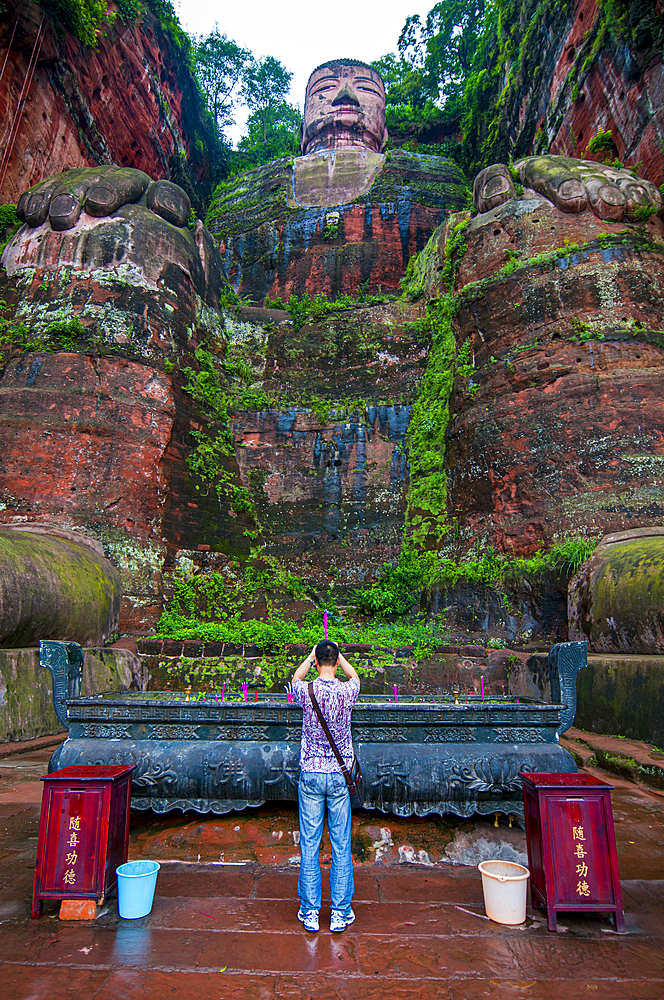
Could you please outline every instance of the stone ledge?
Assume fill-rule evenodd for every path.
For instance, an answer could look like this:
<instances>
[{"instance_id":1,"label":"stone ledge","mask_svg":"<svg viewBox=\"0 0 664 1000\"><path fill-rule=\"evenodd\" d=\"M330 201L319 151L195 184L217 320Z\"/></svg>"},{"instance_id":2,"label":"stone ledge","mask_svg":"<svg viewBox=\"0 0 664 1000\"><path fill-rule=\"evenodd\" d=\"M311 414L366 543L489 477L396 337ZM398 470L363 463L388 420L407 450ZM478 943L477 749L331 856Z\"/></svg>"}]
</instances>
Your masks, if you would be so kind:
<instances>
[{"instance_id":1,"label":"stone ledge","mask_svg":"<svg viewBox=\"0 0 664 1000\"><path fill-rule=\"evenodd\" d=\"M572 726L560 739L561 743L575 758L583 766L596 766L612 775L641 783L657 789L664 789L664 751L657 750L645 742L611 735L590 733Z\"/></svg>"},{"instance_id":2,"label":"stone ledge","mask_svg":"<svg viewBox=\"0 0 664 1000\"><path fill-rule=\"evenodd\" d=\"M262 650L254 644L246 645L233 643L213 642L205 643L199 640L178 640L150 636L137 638L138 653L142 655L161 655L173 657L185 656L187 657L222 658L226 656L257 657L271 657L279 655L284 651L289 658L304 658L310 649L300 644L290 644L280 649L268 647ZM396 659L403 659L414 655L414 646L390 647L367 644L343 644L343 652L348 655L373 655L387 654ZM484 658L487 654L487 649L477 645L462 646L453 644L439 644L432 648L432 654L458 654L471 658Z\"/></svg>"}]
</instances>

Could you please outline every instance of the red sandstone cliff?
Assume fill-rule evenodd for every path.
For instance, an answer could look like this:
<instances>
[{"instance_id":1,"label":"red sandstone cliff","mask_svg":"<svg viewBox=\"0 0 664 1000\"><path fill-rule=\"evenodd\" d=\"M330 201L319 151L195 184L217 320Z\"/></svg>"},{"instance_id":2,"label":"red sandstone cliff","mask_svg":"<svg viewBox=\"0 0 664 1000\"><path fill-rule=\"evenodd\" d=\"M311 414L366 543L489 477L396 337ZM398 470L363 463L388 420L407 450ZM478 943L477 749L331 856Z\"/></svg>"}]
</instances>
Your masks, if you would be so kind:
<instances>
[{"instance_id":1,"label":"red sandstone cliff","mask_svg":"<svg viewBox=\"0 0 664 1000\"><path fill-rule=\"evenodd\" d=\"M22 190L44 178L70 168L107 163L138 167L154 178L170 178L185 187L197 208L213 180L210 163L215 157L215 136L192 76L172 36L161 28L153 14L146 10L139 22L124 25L119 16L100 38L96 49L82 43L70 33L57 30L51 17L36 4L10 0L0 27L0 69L7 58L0 84L0 200L16 202ZM28 82L27 99L19 104L23 88ZM36 60L32 77L29 72L33 53Z\"/></svg>"},{"instance_id":2,"label":"red sandstone cliff","mask_svg":"<svg viewBox=\"0 0 664 1000\"><path fill-rule=\"evenodd\" d=\"M491 162L507 162L507 158L545 152L595 159L587 150L587 143L601 128L611 131L615 149L610 152L645 178L659 185L664 181L664 156L661 143L664 135L664 67L662 61L662 42L664 38L664 9L658 0L617 0L611 5L593 0L581 0L565 5L555 0L522 0L502 29L506 42L501 53L497 43L489 57L486 69L493 77L495 89L476 99L466 137L472 162L477 171Z\"/></svg>"}]
</instances>

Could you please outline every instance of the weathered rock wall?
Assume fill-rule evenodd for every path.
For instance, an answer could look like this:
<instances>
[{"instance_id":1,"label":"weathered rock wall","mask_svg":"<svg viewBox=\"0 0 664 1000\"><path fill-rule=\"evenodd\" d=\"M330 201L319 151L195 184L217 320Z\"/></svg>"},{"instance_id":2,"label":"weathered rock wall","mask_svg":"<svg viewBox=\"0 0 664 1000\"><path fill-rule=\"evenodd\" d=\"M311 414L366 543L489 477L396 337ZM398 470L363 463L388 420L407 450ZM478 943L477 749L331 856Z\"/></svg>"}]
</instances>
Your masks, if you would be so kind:
<instances>
[{"instance_id":1,"label":"weathered rock wall","mask_svg":"<svg viewBox=\"0 0 664 1000\"><path fill-rule=\"evenodd\" d=\"M490 163L544 151L593 159L586 146L600 127L611 131L615 147L611 154L659 186L664 180L664 159L660 142L664 133L664 67L662 63L663 12L659 0L617 0L612 4L590 0L562 3L552 0L523 0L513 6L512 16L503 19L501 38L487 55L487 69L493 76L494 96L501 99L492 107L487 95L473 110L473 125L465 141L470 144L473 173Z\"/></svg>"},{"instance_id":2,"label":"weathered rock wall","mask_svg":"<svg viewBox=\"0 0 664 1000\"><path fill-rule=\"evenodd\" d=\"M112 218L98 219L82 214L77 226L63 233L51 230L48 222L31 230L24 227L2 256L7 272L0 277L1 296L7 303L0 367L0 522L42 521L68 529L79 527L103 543L105 554L122 572L124 593L119 631L142 632L155 623L162 611L163 573L174 566L177 550L215 549L236 556L249 550L243 531L254 526L251 517L233 512L223 489L219 495L187 464L197 443L191 433L208 432L213 439L224 430L223 423L183 390L198 369L194 351L205 338L224 352L223 319L219 310L219 262L210 237L199 223L195 232L172 225L140 204L122 207ZM218 455L218 468L238 483L240 474L233 455Z\"/></svg>"},{"instance_id":3,"label":"weathered rock wall","mask_svg":"<svg viewBox=\"0 0 664 1000\"><path fill-rule=\"evenodd\" d=\"M455 285L460 297L456 323L458 346L470 341L474 371L455 381L447 439L450 510L457 512L465 544L492 545L499 550L527 557L544 544L576 534L598 535L627 527L662 523L661 469L664 458L664 426L660 402L664 388L664 262L661 221L652 217L647 225L611 224L611 231L592 215L565 215L542 198L512 202L471 222Z\"/></svg>"},{"instance_id":4,"label":"weathered rock wall","mask_svg":"<svg viewBox=\"0 0 664 1000\"><path fill-rule=\"evenodd\" d=\"M351 150L314 154L293 161L281 160L239 176L220 186L206 218L206 226L218 238L227 276L237 291L261 305L266 296L288 299L291 294L357 295L361 287L367 292L398 292L410 257L422 250L432 232L449 213L465 205L466 198L465 179L457 166L444 158L397 151L381 156L375 153L360 159ZM328 168L335 179L328 189L325 185ZM344 172L344 158L353 160Z\"/></svg>"},{"instance_id":5,"label":"weathered rock wall","mask_svg":"<svg viewBox=\"0 0 664 1000\"><path fill-rule=\"evenodd\" d=\"M389 300L381 305L351 307L297 327L285 313L271 314L282 319L265 327L265 310L244 308L240 321L226 322L230 358L251 368L251 389L263 391L274 402L256 411L234 406L231 421L242 482L251 492L269 551L323 592L333 585L342 591L373 578L385 561L398 558L409 482L406 437L411 410L426 363L426 349L419 332L422 306Z\"/></svg>"},{"instance_id":6,"label":"weathered rock wall","mask_svg":"<svg viewBox=\"0 0 664 1000\"><path fill-rule=\"evenodd\" d=\"M1 200L16 203L21 193L39 180L67 169L110 163L137 167L155 178L171 178L185 187L200 212L215 177L219 152L213 126L205 114L203 100L174 38L161 27L153 14L145 8L136 23L124 24L112 2L108 8L117 13L115 23L102 32L96 49L86 45L58 25L36 3L8 0L0 24L0 49L8 58L0 84L0 149L4 150L16 134L3 178L0 168ZM34 45L43 19L43 27L34 74L22 114L16 116Z\"/></svg>"},{"instance_id":7,"label":"weathered rock wall","mask_svg":"<svg viewBox=\"0 0 664 1000\"><path fill-rule=\"evenodd\" d=\"M336 584L346 588L372 578L399 553L408 482L405 434L428 354L421 333L422 306L395 301L332 310L300 325L286 311L228 307L223 315L205 301L214 301L202 264L205 242L184 230L175 230L140 206L128 206L102 224L84 216L75 229L56 234L45 225L32 231L29 247L20 233L4 254L11 274L3 278L3 294L25 326L31 350L7 346L0 372L1 522L51 522L68 529L77 524L103 543L106 555L122 572L124 592L120 632L145 633L158 621L175 572L186 566L220 569L248 553L255 522L248 508L233 509L229 491L247 489L271 553L323 591ZM213 356L229 413L227 425L192 395L191 383L212 390L193 350L205 340ZM191 469L191 460L198 435L204 434L202 457L231 479L221 490ZM227 431L231 437L218 449L210 444ZM170 238L169 260L161 256L166 234Z\"/></svg>"},{"instance_id":8,"label":"weathered rock wall","mask_svg":"<svg viewBox=\"0 0 664 1000\"><path fill-rule=\"evenodd\" d=\"M660 748L664 745L664 656L646 656L605 654L589 656L587 669L580 672L577 683L577 711L575 723L579 728L596 733L608 733L644 741Z\"/></svg>"},{"instance_id":9,"label":"weathered rock wall","mask_svg":"<svg viewBox=\"0 0 664 1000\"><path fill-rule=\"evenodd\" d=\"M189 432L202 428L201 415L175 379L147 365L120 358L94 357L84 353L33 353L13 358L0 377L2 521L18 519L54 523L64 528L80 526L102 541L108 558L122 571L124 592L120 631L140 632L154 624L162 610L163 568L173 563L177 549L211 548L236 555L248 549L241 531L253 525L250 519L234 515L212 490L201 490L185 459L194 446Z\"/></svg>"}]
</instances>

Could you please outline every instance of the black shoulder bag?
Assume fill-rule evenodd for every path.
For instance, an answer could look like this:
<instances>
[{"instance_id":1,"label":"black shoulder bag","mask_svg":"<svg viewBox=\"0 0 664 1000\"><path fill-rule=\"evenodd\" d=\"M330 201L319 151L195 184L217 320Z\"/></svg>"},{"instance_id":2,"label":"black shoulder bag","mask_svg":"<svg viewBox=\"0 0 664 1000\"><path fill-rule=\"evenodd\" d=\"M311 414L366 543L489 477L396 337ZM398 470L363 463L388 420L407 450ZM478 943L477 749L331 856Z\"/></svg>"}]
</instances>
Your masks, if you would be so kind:
<instances>
[{"instance_id":1,"label":"black shoulder bag","mask_svg":"<svg viewBox=\"0 0 664 1000\"><path fill-rule=\"evenodd\" d=\"M360 764L355 755L350 773L330 732L329 728L314 693L313 682L308 682L308 690L311 702L328 741L336 757L350 793L351 809L358 809L363 807L363 802L360 793L362 782L362 774Z\"/></svg>"}]
</instances>

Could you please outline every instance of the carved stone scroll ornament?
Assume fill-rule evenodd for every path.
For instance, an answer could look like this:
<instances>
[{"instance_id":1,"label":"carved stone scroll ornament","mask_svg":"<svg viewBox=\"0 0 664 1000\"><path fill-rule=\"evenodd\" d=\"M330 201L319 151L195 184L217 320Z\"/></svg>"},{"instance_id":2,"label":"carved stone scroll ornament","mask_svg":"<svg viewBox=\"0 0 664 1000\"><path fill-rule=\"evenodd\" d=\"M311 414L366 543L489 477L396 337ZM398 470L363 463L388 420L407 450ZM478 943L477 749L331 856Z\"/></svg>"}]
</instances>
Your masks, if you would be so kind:
<instances>
[{"instance_id":1,"label":"carved stone scroll ornament","mask_svg":"<svg viewBox=\"0 0 664 1000\"><path fill-rule=\"evenodd\" d=\"M357 727L353 726L352 731L353 740L359 742L407 742L407 736L403 730L396 727L391 728L377 727Z\"/></svg>"},{"instance_id":2,"label":"carved stone scroll ornament","mask_svg":"<svg viewBox=\"0 0 664 1000\"><path fill-rule=\"evenodd\" d=\"M168 787L174 784L177 780L177 775L174 770L165 766L158 762L154 763L147 758L141 757L137 762L135 771L132 777L132 787L135 789L153 789L164 786Z\"/></svg>"},{"instance_id":3,"label":"carved stone scroll ornament","mask_svg":"<svg viewBox=\"0 0 664 1000\"><path fill-rule=\"evenodd\" d=\"M221 727L215 739L218 741L235 741L258 740L266 740L268 731L266 726L227 726Z\"/></svg>"},{"instance_id":4,"label":"carved stone scroll ornament","mask_svg":"<svg viewBox=\"0 0 664 1000\"><path fill-rule=\"evenodd\" d=\"M197 738L197 727L194 725L189 726L175 725L153 725L148 727L147 739L152 740L188 740Z\"/></svg>"},{"instance_id":5,"label":"carved stone scroll ornament","mask_svg":"<svg viewBox=\"0 0 664 1000\"><path fill-rule=\"evenodd\" d=\"M536 729L514 728L502 728L494 730L496 743L509 743L513 744L528 743L544 743L545 739L542 733Z\"/></svg>"},{"instance_id":6,"label":"carved stone scroll ornament","mask_svg":"<svg viewBox=\"0 0 664 1000\"><path fill-rule=\"evenodd\" d=\"M67 699L80 698L83 663L83 655L82 648L76 643L51 640L42 640L39 645L40 666L47 668L52 675L53 701L55 713L63 728L68 728L67 708L66 703Z\"/></svg>"},{"instance_id":7,"label":"carved stone scroll ornament","mask_svg":"<svg viewBox=\"0 0 664 1000\"><path fill-rule=\"evenodd\" d=\"M424 743L467 743L476 742L477 737L472 729L468 728L438 728L434 729L425 729Z\"/></svg>"},{"instance_id":8,"label":"carved stone scroll ornament","mask_svg":"<svg viewBox=\"0 0 664 1000\"><path fill-rule=\"evenodd\" d=\"M559 736L570 728L575 718L577 701L576 690L576 683L578 672L587 666L587 642L580 641L556 644L549 652L548 659L552 702L562 703L563 707L560 724L556 731Z\"/></svg>"},{"instance_id":9,"label":"carved stone scroll ornament","mask_svg":"<svg viewBox=\"0 0 664 1000\"><path fill-rule=\"evenodd\" d=\"M120 725L100 723L90 723L81 727L81 737L86 738L117 739L133 739L129 723L125 725Z\"/></svg>"}]
</instances>

